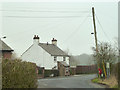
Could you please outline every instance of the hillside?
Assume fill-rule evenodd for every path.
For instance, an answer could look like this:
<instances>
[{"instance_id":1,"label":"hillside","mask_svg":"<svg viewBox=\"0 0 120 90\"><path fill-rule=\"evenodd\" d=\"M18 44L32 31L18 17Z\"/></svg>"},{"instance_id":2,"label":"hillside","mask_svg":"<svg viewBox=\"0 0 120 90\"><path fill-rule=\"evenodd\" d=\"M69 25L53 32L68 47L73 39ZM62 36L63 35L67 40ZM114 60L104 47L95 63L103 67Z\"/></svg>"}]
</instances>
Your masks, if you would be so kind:
<instances>
[{"instance_id":1,"label":"hillside","mask_svg":"<svg viewBox=\"0 0 120 90\"><path fill-rule=\"evenodd\" d=\"M72 56L71 56L70 60L70 64L71 66L82 65L90 65L94 64L94 59L92 55L84 54L80 54L82 55Z\"/></svg>"}]
</instances>

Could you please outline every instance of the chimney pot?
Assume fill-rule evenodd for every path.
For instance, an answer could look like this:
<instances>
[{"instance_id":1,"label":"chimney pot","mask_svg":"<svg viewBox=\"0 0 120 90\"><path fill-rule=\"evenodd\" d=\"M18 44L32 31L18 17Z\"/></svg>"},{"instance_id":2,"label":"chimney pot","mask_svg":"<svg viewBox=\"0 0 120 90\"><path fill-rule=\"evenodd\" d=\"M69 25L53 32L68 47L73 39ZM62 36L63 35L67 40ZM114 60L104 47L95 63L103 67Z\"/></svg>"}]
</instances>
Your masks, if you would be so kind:
<instances>
[{"instance_id":1,"label":"chimney pot","mask_svg":"<svg viewBox=\"0 0 120 90\"><path fill-rule=\"evenodd\" d=\"M34 39L33 37L34 41L34 43L40 44L39 43L39 39L38 35L34 35Z\"/></svg>"},{"instance_id":2,"label":"chimney pot","mask_svg":"<svg viewBox=\"0 0 120 90\"><path fill-rule=\"evenodd\" d=\"M54 37L52 40L52 44L55 45L57 45L57 41Z\"/></svg>"}]
</instances>

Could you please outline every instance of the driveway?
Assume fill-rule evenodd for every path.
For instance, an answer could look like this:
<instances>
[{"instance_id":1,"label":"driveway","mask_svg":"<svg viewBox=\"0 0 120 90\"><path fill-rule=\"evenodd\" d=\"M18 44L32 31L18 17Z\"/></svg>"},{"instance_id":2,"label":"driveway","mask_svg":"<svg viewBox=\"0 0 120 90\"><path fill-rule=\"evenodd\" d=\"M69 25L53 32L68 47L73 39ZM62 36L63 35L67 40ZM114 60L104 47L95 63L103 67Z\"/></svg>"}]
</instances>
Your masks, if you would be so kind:
<instances>
[{"instance_id":1,"label":"driveway","mask_svg":"<svg viewBox=\"0 0 120 90\"><path fill-rule=\"evenodd\" d=\"M92 79L96 77L96 74L90 74L88 75L79 75L64 77L57 77L53 78L39 79L38 82L38 88L105 88L105 86L103 85L96 84L91 82L91 78Z\"/></svg>"}]
</instances>

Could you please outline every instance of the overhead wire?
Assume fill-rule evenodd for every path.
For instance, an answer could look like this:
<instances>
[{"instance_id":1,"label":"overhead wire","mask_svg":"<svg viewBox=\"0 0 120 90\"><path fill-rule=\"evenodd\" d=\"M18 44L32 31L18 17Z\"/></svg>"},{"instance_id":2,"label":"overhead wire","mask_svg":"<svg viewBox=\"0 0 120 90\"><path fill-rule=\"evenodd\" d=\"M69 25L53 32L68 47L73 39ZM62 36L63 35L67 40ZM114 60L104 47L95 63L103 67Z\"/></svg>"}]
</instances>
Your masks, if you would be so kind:
<instances>
[{"instance_id":1,"label":"overhead wire","mask_svg":"<svg viewBox=\"0 0 120 90\"><path fill-rule=\"evenodd\" d=\"M21 35L21 33L25 33L25 32L29 31L29 32L32 31L32 29L26 30L25 31L20 31L20 32L14 33L7 35L7 37L12 37L18 34L18 35ZM55 23L53 27L56 26L66 23L68 20L61 23ZM45 25L42 25L42 27L47 28L48 26L51 26L51 24L45 24ZM54 22L61 22L58 20ZM45 26L45 27L44 26ZM46 27L47 26L47 27ZM51 27L50 27L51 28ZM43 31L43 30L42 31ZM22 35L23 35L23 34Z\"/></svg>"},{"instance_id":2,"label":"overhead wire","mask_svg":"<svg viewBox=\"0 0 120 90\"><path fill-rule=\"evenodd\" d=\"M46 16L42 17L38 16L40 17L32 16L4 16L2 17L15 18L75 18L84 17L86 16L59 16L45 17ZM67 38L67 39L72 36L72 34L73 34L78 31L78 30L80 27L80 26ZM88 15L87 15L84 21L79 25L82 25L83 24L85 20L89 17L92 17ZM51 11L54 12L60 12L58 11ZM65 11L60 11L63 12L67 12ZM36 11L34 12L38 12L40 11ZM22 12L24 12L23 10ZM42 12L41 10L40 12ZM44 10L43 12L45 12ZM26 31L28 31L27 29ZM30 10L30 12L31 12L31 11ZM68 10L68 12L69 12L69 11Z\"/></svg>"},{"instance_id":3,"label":"overhead wire","mask_svg":"<svg viewBox=\"0 0 120 90\"><path fill-rule=\"evenodd\" d=\"M2 17L13 18L38 18L36 19L41 18L53 18L51 19L56 18L76 18L85 17L83 16L58 16L46 17L45 16L43 17L30 16L4 16ZM86 17L90 17L92 16L88 16Z\"/></svg>"},{"instance_id":4,"label":"overhead wire","mask_svg":"<svg viewBox=\"0 0 120 90\"><path fill-rule=\"evenodd\" d=\"M7 37L14 36L18 34L18 35L24 35L24 34L27 34L30 33L32 30L29 29L30 30L22 31L22 32L14 33L15 34L7 35ZM67 20L61 23L58 23L58 24L54 24L54 26L48 28L49 29L52 28L52 31L54 27L60 26L62 24L66 23L68 20ZM20 40L24 40L24 39L21 39L21 37L19 39L14 40L15 41L15 43ZM42 33L45 33L45 32L43 32L44 30L44 29L40 31L40 32L42 31ZM43 25L43 26L46 26L46 25ZM44 28L47 28L47 27L44 27ZM23 33L23 34L20 34L20 33ZM29 31L28 33L27 31ZM69 21L70 22L70 21ZM50 25L50 24L49 24ZM26 32L27 32L27 33Z\"/></svg>"},{"instance_id":5,"label":"overhead wire","mask_svg":"<svg viewBox=\"0 0 120 90\"><path fill-rule=\"evenodd\" d=\"M0 10L0 11L7 12L43 12L41 13L45 12L49 12L48 13L52 12L63 13L89 13L89 11L80 11L76 10L78 11L74 10L71 11L67 10L56 10L58 11L54 10L45 10L47 11L43 10L45 11L41 10L27 10L23 9L25 10ZM16 15L14 16L6 15L8 16L4 16L2 17L13 18L74 18L85 17L83 16L77 16L73 15L67 16L20 16ZM47 13L47 15L48 15L48 14Z\"/></svg>"},{"instance_id":6,"label":"overhead wire","mask_svg":"<svg viewBox=\"0 0 120 90\"><path fill-rule=\"evenodd\" d=\"M99 26L100 24L101 29L103 32L108 41L111 42L109 38L103 28L96 14L96 19L97 19Z\"/></svg>"},{"instance_id":7,"label":"overhead wire","mask_svg":"<svg viewBox=\"0 0 120 90\"><path fill-rule=\"evenodd\" d=\"M69 38L70 41L70 36L71 38L74 34L75 36L75 33L79 30L82 25L82 23L83 25L86 20L87 20L88 16L88 14L85 18L74 31L63 41L66 42L67 42Z\"/></svg>"},{"instance_id":8,"label":"overhead wire","mask_svg":"<svg viewBox=\"0 0 120 90\"><path fill-rule=\"evenodd\" d=\"M56 10L58 11L53 10L49 11L51 10L44 11L46 10L42 11L43 10L39 11L41 10L0 10L0 11L7 12L51 12L64 13L89 13L89 11L67 11L69 10L65 11L64 9L64 11L58 10L60 11Z\"/></svg>"},{"instance_id":9,"label":"overhead wire","mask_svg":"<svg viewBox=\"0 0 120 90\"><path fill-rule=\"evenodd\" d=\"M29 32L33 30L33 28L32 28L24 31L23 31L11 34L7 35L7 37L12 37L18 34L19 35L24 35L20 33L25 33L29 31ZM45 28L47 27L45 26L51 26L51 24L45 24L41 26ZM64 21L63 23L65 23ZM59 24L60 24L60 23L59 22ZM55 24L54 23L54 25L55 25ZM34 29L35 29L35 28L34 27ZM42 31L43 31L43 30L42 29Z\"/></svg>"}]
</instances>

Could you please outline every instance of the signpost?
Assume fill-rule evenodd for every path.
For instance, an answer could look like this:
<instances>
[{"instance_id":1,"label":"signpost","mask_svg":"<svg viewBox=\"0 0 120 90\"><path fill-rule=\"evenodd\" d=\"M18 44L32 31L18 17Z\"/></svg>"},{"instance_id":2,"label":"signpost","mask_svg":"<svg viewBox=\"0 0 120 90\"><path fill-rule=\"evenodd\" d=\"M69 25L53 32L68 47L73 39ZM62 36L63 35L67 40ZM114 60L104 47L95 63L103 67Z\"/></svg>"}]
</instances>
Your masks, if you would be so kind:
<instances>
[{"instance_id":1,"label":"signpost","mask_svg":"<svg viewBox=\"0 0 120 90\"><path fill-rule=\"evenodd\" d=\"M107 78L109 78L110 74L110 63L108 61L106 64L107 74Z\"/></svg>"}]
</instances>

